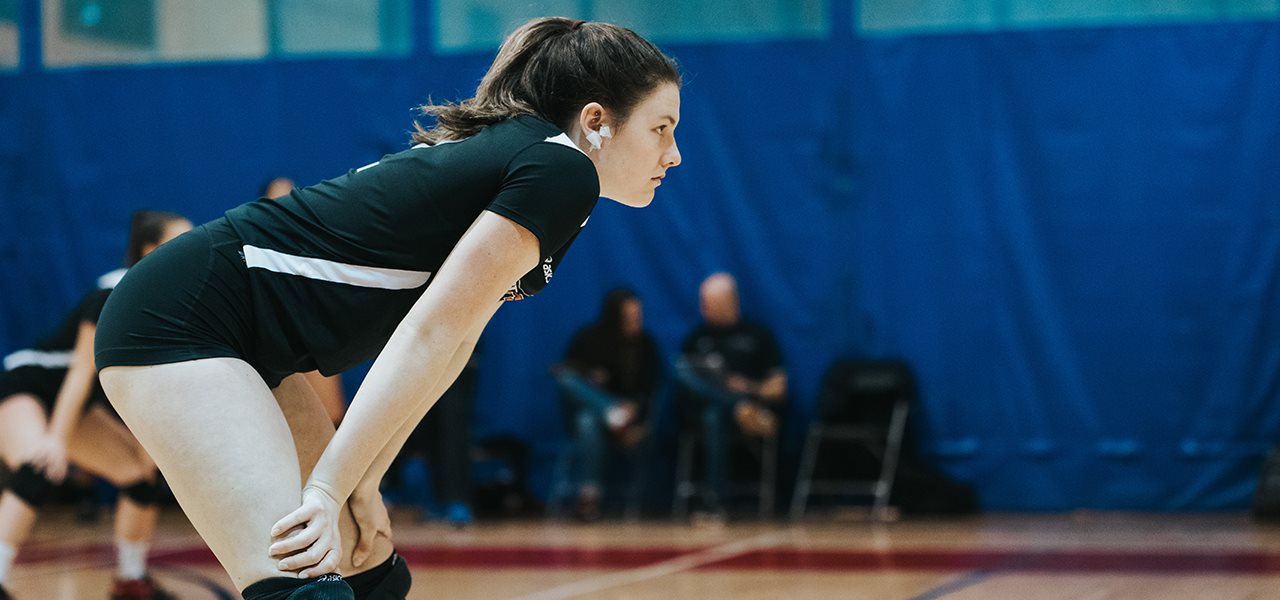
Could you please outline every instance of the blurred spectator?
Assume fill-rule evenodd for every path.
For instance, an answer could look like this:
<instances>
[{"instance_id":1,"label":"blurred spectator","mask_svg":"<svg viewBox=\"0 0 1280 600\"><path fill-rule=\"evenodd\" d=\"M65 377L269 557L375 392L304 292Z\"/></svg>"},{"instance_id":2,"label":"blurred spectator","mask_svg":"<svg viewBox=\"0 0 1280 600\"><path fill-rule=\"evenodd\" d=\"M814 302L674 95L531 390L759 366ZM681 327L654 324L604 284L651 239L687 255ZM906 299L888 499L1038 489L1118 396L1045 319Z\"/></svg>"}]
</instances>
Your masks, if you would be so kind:
<instances>
[{"instance_id":1,"label":"blurred spectator","mask_svg":"<svg viewBox=\"0 0 1280 600\"><path fill-rule=\"evenodd\" d=\"M686 338L681 347L682 357L677 375L684 392L680 408L687 421L701 427L706 491L702 496L703 508L713 519L724 520L723 502L730 459L729 453L735 437L765 437L777 435L780 417L787 397L787 378L780 350L772 333L764 327L742 318L736 281L730 274L716 273L705 279L700 288L700 305L703 321Z\"/></svg>"},{"instance_id":2,"label":"blurred spectator","mask_svg":"<svg viewBox=\"0 0 1280 600\"><path fill-rule=\"evenodd\" d=\"M593 520L599 517L603 490L601 476L607 452L606 443L625 449L633 448L648 434L647 422L661 373L661 357L653 337L643 327L643 304L633 292L622 288L607 293L598 320L579 330L572 339L563 366L556 375L560 379L572 425L578 491L576 514L580 519Z\"/></svg>"},{"instance_id":3,"label":"blurred spectator","mask_svg":"<svg viewBox=\"0 0 1280 600\"><path fill-rule=\"evenodd\" d=\"M267 198L278 198L290 193L295 186L295 182L291 179L286 177L277 177L267 182L262 189L261 196Z\"/></svg>"},{"instance_id":4,"label":"blurred spectator","mask_svg":"<svg viewBox=\"0 0 1280 600\"><path fill-rule=\"evenodd\" d=\"M477 377L479 352L475 352L452 385L428 412L406 442L399 458L402 493L405 501L418 507L426 519L442 518L455 527L464 527L475 520L470 504L472 455L472 419Z\"/></svg>"},{"instance_id":5,"label":"blurred spectator","mask_svg":"<svg viewBox=\"0 0 1280 600\"><path fill-rule=\"evenodd\" d=\"M86 472L73 487L82 499L83 516L96 516L91 473L109 480L119 493L114 526L117 570L110 597L125 599L173 598L148 576L147 553L156 525L158 492L156 465L116 415L97 381L93 350L98 321L115 281L110 274L103 276L106 287L89 292L53 332L28 348L5 355L0 373L0 456L12 473L11 485L0 492L0 598L9 598L3 586L20 548L30 535L40 510L74 464ZM192 224L182 216L167 212L139 210L132 217L124 265L131 267L156 248L192 229Z\"/></svg>"}]
</instances>

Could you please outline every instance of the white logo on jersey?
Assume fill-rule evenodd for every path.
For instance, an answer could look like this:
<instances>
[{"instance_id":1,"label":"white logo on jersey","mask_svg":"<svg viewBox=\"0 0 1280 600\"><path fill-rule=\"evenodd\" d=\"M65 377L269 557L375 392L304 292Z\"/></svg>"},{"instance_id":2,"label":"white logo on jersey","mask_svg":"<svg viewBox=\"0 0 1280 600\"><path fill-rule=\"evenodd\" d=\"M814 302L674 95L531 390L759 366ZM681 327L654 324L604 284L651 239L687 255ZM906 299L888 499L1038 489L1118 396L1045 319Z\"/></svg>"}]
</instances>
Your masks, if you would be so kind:
<instances>
[{"instance_id":1,"label":"white logo on jersey","mask_svg":"<svg viewBox=\"0 0 1280 600\"><path fill-rule=\"evenodd\" d=\"M552 257L548 257L544 262L542 266L544 277L544 283L549 283L553 276L553 270L551 266L553 259Z\"/></svg>"}]
</instances>

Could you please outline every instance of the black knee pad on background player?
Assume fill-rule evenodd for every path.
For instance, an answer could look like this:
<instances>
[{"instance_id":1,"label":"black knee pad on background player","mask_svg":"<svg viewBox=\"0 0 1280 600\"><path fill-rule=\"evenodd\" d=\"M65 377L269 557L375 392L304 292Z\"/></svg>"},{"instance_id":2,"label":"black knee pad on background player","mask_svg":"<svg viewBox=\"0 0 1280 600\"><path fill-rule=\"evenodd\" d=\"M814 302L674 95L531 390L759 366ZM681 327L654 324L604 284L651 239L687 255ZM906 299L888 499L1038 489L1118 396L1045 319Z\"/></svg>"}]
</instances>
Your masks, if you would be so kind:
<instances>
[{"instance_id":1,"label":"black knee pad on background player","mask_svg":"<svg viewBox=\"0 0 1280 600\"><path fill-rule=\"evenodd\" d=\"M37 470L29 462L20 466L10 479L8 489L16 496L29 506L33 508L39 508L46 500L53 487L53 483L42 473Z\"/></svg>"},{"instance_id":2,"label":"black knee pad on background player","mask_svg":"<svg viewBox=\"0 0 1280 600\"><path fill-rule=\"evenodd\" d=\"M143 507L149 507L154 505L158 502L159 496L159 485L153 480L143 480L133 484L122 488L118 490L133 502Z\"/></svg>"},{"instance_id":3,"label":"black knee pad on background player","mask_svg":"<svg viewBox=\"0 0 1280 600\"><path fill-rule=\"evenodd\" d=\"M300 579L279 577L262 580L250 585L241 592L244 600L355 600L350 586L339 575L331 574L312 579Z\"/></svg>"},{"instance_id":4,"label":"black knee pad on background player","mask_svg":"<svg viewBox=\"0 0 1280 600\"><path fill-rule=\"evenodd\" d=\"M348 584L352 587L356 600L404 600L411 588L412 578L406 563L402 557L394 552L388 559L378 566L368 571L350 576L345 578Z\"/></svg>"}]
</instances>

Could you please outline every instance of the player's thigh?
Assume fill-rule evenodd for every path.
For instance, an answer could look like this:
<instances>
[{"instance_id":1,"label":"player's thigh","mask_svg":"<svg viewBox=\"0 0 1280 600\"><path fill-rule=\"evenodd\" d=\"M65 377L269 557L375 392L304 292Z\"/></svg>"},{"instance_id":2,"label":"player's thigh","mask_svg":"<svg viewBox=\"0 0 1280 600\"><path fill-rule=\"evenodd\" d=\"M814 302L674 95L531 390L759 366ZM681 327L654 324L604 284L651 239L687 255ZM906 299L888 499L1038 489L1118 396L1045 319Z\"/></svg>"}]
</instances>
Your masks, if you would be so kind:
<instances>
[{"instance_id":1,"label":"player's thigh","mask_svg":"<svg viewBox=\"0 0 1280 600\"><path fill-rule=\"evenodd\" d=\"M29 458L47 428L47 418L44 407L34 396L27 394L16 394L0 400L0 457L11 470L15 469Z\"/></svg>"},{"instance_id":2,"label":"player's thigh","mask_svg":"<svg viewBox=\"0 0 1280 600\"><path fill-rule=\"evenodd\" d=\"M116 486L127 486L148 478L156 467L129 430L107 410L100 406L92 406L80 420L68 444L68 457L69 461L109 481Z\"/></svg>"},{"instance_id":3,"label":"player's thigh","mask_svg":"<svg viewBox=\"0 0 1280 600\"><path fill-rule=\"evenodd\" d=\"M297 451L300 475L304 484L334 434L334 426L322 401L302 374L296 374L285 378L273 391L282 413L288 422ZM339 522L342 538L342 560L338 568L344 574L359 572L353 565L351 561L356 540L356 526L350 512L344 508L340 515ZM390 541L383 537L379 537L367 563L360 567L366 569L376 566L392 553Z\"/></svg>"},{"instance_id":4,"label":"player's thigh","mask_svg":"<svg viewBox=\"0 0 1280 600\"><path fill-rule=\"evenodd\" d=\"M301 505L298 459L289 426L269 389L253 368L238 359L211 358L178 363L139 367L108 367L101 372L101 381L122 419L163 473L185 513L240 589L267 577L290 576L276 569L276 561L268 555L271 525Z\"/></svg>"},{"instance_id":5,"label":"player's thigh","mask_svg":"<svg viewBox=\"0 0 1280 600\"><path fill-rule=\"evenodd\" d=\"M293 374L283 379L279 385L272 391L280 410L287 422L296 448L302 481L307 478L335 433L335 429L319 396L312 387L307 377L302 374Z\"/></svg>"}]
</instances>

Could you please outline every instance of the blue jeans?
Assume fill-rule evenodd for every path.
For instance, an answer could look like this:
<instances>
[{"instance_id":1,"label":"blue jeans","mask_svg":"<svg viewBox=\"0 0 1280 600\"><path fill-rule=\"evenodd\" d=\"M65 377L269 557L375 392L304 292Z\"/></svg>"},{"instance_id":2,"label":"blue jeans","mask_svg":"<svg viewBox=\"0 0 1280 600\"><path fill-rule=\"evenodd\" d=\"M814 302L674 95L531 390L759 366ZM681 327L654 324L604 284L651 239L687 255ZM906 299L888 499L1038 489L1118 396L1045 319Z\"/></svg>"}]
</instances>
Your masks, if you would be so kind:
<instances>
[{"instance_id":1,"label":"blue jeans","mask_svg":"<svg viewBox=\"0 0 1280 600\"><path fill-rule=\"evenodd\" d=\"M567 369L556 373L555 377L571 406L573 416L575 480L581 489L593 486L599 491L602 477L606 447L605 427L606 415L615 402L615 398L577 373Z\"/></svg>"},{"instance_id":2,"label":"blue jeans","mask_svg":"<svg viewBox=\"0 0 1280 600\"><path fill-rule=\"evenodd\" d=\"M699 403L698 410L701 422L704 464L705 492L703 499L704 507L717 511L726 491L731 427L737 427L733 414L734 408L743 398L729 391L686 366L678 366L675 371L679 382Z\"/></svg>"}]
</instances>

